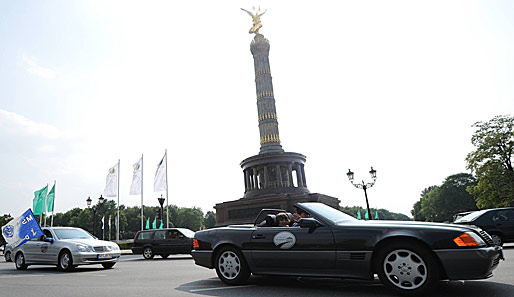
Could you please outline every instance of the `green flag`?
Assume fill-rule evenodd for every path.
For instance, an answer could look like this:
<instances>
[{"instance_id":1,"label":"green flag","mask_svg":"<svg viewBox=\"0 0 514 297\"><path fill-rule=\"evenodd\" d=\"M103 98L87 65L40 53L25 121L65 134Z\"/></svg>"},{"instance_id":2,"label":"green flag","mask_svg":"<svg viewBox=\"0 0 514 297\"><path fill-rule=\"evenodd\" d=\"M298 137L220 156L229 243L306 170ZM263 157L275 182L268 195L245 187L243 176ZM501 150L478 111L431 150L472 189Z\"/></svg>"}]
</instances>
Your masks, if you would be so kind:
<instances>
[{"instance_id":1,"label":"green flag","mask_svg":"<svg viewBox=\"0 0 514 297\"><path fill-rule=\"evenodd\" d=\"M150 229L150 224L149 220L151 219L147 218L147 220L146 224L145 229Z\"/></svg>"},{"instance_id":2,"label":"green flag","mask_svg":"<svg viewBox=\"0 0 514 297\"><path fill-rule=\"evenodd\" d=\"M379 220L378 211L376 211L375 219L378 220Z\"/></svg>"},{"instance_id":3,"label":"green flag","mask_svg":"<svg viewBox=\"0 0 514 297\"><path fill-rule=\"evenodd\" d=\"M33 200L33 211L34 215L39 215L43 213L45 213L45 202L47 195L48 186L46 186L40 190L34 192L35 196Z\"/></svg>"},{"instance_id":4,"label":"green flag","mask_svg":"<svg viewBox=\"0 0 514 297\"><path fill-rule=\"evenodd\" d=\"M366 208L365 219L368 220L369 218L368 210Z\"/></svg>"},{"instance_id":5,"label":"green flag","mask_svg":"<svg viewBox=\"0 0 514 297\"><path fill-rule=\"evenodd\" d=\"M357 212L357 219L360 220L361 220L361 216L360 211L359 209Z\"/></svg>"},{"instance_id":6,"label":"green flag","mask_svg":"<svg viewBox=\"0 0 514 297\"><path fill-rule=\"evenodd\" d=\"M160 225L159 229L163 229L163 222L162 219Z\"/></svg>"},{"instance_id":7,"label":"green flag","mask_svg":"<svg viewBox=\"0 0 514 297\"><path fill-rule=\"evenodd\" d=\"M52 212L54 211L54 207L55 191L55 183L54 185L50 191L47 196L47 212Z\"/></svg>"},{"instance_id":8,"label":"green flag","mask_svg":"<svg viewBox=\"0 0 514 297\"><path fill-rule=\"evenodd\" d=\"M152 224L152 228L155 229L156 229L156 218L154 218L154 220Z\"/></svg>"}]
</instances>

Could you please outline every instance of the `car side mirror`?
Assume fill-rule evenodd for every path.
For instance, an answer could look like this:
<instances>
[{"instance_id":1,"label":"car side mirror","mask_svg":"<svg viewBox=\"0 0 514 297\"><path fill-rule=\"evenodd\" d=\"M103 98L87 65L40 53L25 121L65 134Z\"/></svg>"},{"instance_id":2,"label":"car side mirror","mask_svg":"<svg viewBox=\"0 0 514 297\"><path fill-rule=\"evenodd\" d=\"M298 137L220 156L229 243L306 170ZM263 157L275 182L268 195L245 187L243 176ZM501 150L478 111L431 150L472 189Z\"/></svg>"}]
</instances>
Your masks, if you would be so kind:
<instances>
[{"instance_id":1,"label":"car side mirror","mask_svg":"<svg viewBox=\"0 0 514 297\"><path fill-rule=\"evenodd\" d=\"M52 238L45 238L44 241L45 242L53 243L54 241L54 239Z\"/></svg>"},{"instance_id":2,"label":"car side mirror","mask_svg":"<svg viewBox=\"0 0 514 297\"><path fill-rule=\"evenodd\" d=\"M299 222L301 228L314 228L318 227L323 226L320 222L313 218L301 218Z\"/></svg>"}]
</instances>

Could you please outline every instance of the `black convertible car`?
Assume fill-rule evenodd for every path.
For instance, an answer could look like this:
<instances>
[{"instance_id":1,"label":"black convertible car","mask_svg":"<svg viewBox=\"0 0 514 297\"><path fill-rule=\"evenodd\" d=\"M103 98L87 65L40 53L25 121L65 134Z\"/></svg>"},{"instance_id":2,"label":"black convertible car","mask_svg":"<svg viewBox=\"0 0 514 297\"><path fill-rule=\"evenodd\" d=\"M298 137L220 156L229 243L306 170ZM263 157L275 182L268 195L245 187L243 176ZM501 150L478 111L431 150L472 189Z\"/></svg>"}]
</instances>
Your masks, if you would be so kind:
<instances>
[{"instance_id":1,"label":"black convertible car","mask_svg":"<svg viewBox=\"0 0 514 297\"><path fill-rule=\"evenodd\" d=\"M300 219L298 226L277 227L275 216L280 210L262 210L254 225L228 226L196 232L193 242L192 254L196 264L210 269L215 268L219 279L228 284L242 284L252 275L281 275L355 278L373 280L376 273L384 285L401 293L421 294L435 287L439 280L465 280L489 278L503 256L502 248L493 244L490 236L484 231L474 227L444 224L400 221L360 221L322 203L298 203L295 207L308 213L311 217Z\"/></svg>"}]
</instances>

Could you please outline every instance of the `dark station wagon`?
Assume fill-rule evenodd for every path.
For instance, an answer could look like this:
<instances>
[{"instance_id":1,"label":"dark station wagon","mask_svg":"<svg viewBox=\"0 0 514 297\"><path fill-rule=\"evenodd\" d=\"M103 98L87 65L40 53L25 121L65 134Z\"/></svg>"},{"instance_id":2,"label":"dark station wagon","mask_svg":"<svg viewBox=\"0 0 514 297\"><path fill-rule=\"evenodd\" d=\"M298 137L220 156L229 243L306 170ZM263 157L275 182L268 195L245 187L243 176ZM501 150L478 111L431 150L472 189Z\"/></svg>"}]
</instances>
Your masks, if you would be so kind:
<instances>
[{"instance_id":1,"label":"dark station wagon","mask_svg":"<svg viewBox=\"0 0 514 297\"><path fill-rule=\"evenodd\" d=\"M159 255L163 258L167 258L171 254L191 254L192 242L195 232L185 228L167 228L165 229L155 229L140 231L137 233L134 239L134 244L132 248L133 254L142 254L145 259L152 259L155 255Z\"/></svg>"},{"instance_id":2,"label":"dark station wagon","mask_svg":"<svg viewBox=\"0 0 514 297\"><path fill-rule=\"evenodd\" d=\"M310 218L301 218L298 225L278 226L276 214L268 214L263 218L257 217L253 225L244 225L215 228L196 232L193 243L192 255L197 265L216 270L218 277L225 283L235 285L245 283L251 274L258 275L285 275L294 276L352 278L373 280L376 273L384 285L397 292L410 295L422 294L435 288L440 280L459 280L482 279L492 277L492 272L503 258L502 247L495 245L488 233L475 227L450 224L398 221L358 220L324 204L308 202L295 204L297 208L309 214Z\"/></svg>"}]
</instances>

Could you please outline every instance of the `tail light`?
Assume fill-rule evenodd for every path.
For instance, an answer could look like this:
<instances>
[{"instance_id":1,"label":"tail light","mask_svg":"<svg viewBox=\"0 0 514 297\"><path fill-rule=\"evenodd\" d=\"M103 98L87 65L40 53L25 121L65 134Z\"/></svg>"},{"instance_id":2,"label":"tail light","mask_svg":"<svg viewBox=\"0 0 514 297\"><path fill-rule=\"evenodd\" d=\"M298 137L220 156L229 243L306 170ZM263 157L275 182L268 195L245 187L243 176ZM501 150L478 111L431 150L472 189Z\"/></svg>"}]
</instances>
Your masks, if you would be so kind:
<instances>
[{"instance_id":1,"label":"tail light","mask_svg":"<svg viewBox=\"0 0 514 297\"><path fill-rule=\"evenodd\" d=\"M193 239L193 248L199 248L199 246L200 248L199 243L197 239Z\"/></svg>"}]
</instances>

